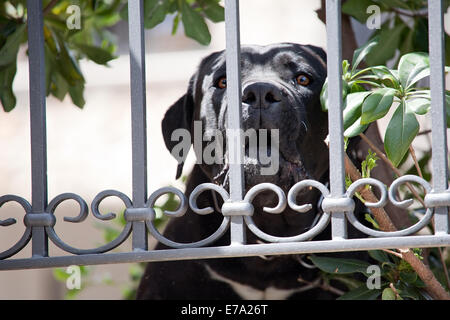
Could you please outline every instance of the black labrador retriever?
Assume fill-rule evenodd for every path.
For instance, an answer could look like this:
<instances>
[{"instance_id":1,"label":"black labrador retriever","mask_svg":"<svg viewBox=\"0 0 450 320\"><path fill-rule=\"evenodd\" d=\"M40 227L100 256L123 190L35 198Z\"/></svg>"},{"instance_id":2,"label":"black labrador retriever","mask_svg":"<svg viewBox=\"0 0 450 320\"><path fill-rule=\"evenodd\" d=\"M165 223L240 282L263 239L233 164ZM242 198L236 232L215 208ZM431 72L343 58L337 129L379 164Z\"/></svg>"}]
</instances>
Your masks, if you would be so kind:
<instances>
[{"instance_id":1,"label":"black labrador retriever","mask_svg":"<svg viewBox=\"0 0 450 320\"><path fill-rule=\"evenodd\" d=\"M279 138L278 145L269 145L267 154L277 154L278 169L274 174L260 174L263 167L258 159L252 157L246 144L244 163L245 190L261 182L271 182L282 188L286 193L296 182L306 179L312 179L326 183L328 179L329 155L325 140L328 133L327 113L321 110L319 96L326 77L326 53L319 47L289 43L282 43L268 46L243 46L241 52L242 96L242 125L244 130L253 129L257 131L278 129ZM305 290L305 284L298 281L298 277L313 282L318 276L318 270L309 268L298 254L281 256L271 256L149 263L140 284L137 295L137 299L284 299L288 298L325 299L335 298L334 294L318 289ZM227 108L225 51L214 53L203 59L196 74L192 77L186 94L171 106L163 119L162 128L166 146L171 152L178 141L172 141L172 132L177 129L185 129L194 136L195 121L200 121L203 136L214 131L222 132L224 137L227 124ZM302 233L311 227L320 211L318 204L321 194L315 189L302 192L297 199L298 204L309 203L314 207L308 214L300 214L288 208L281 214L269 214L262 211L263 206L274 205L277 200L272 192L263 193L254 200L255 211L253 218L257 226L267 233L277 236L290 236ZM217 230L223 218L219 211L203 217L189 210L183 217L174 218L169 222L164 234L169 239L180 242L195 242L207 237ZM225 161L210 164L196 163L187 181L186 196L200 183L211 182L227 187L228 181L228 167ZM212 194L205 192L198 200L199 207L207 207L218 201ZM247 232L247 243L261 243L251 232ZM229 245L228 233L213 245ZM183 160L179 160L177 178L181 173ZM325 232L318 238L329 239L329 234ZM204 140L200 150L204 149L209 142ZM156 249L168 248L159 243Z\"/></svg>"}]
</instances>

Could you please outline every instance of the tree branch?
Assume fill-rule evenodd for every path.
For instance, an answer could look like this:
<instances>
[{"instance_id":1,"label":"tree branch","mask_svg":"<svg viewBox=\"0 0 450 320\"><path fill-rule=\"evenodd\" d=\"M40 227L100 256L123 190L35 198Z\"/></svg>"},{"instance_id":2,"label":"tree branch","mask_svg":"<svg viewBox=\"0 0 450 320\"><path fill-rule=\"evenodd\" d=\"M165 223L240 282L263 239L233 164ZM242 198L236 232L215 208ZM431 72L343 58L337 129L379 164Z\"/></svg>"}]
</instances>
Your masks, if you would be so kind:
<instances>
[{"instance_id":1,"label":"tree branch","mask_svg":"<svg viewBox=\"0 0 450 320\"><path fill-rule=\"evenodd\" d=\"M433 298L443 300L450 300L450 295L442 286L428 267L409 249L403 250L399 249L402 259L408 262L425 284L427 290ZM371 212L372 212L379 225L381 230L386 231L396 231L397 229L393 224L389 217L383 208L371 208ZM352 181L355 181L362 178L361 174L351 161L347 155L345 155L345 168ZM359 192L364 199L371 202L377 202L378 200L371 190L363 187L361 187Z\"/></svg>"},{"instance_id":2,"label":"tree branch","mask_svg":"<svg viewBox=\"0 0 450 320\"><path fill-rule=\"evenodd\" d=\"M383 152L368 139L364 134L363 132L359 135L376 153L392 170L396 174L400 176L402 175L400 171L396 168ZM416 199L421 203L423 207L425 207L425 203L417 192L409 182L407 182L406 185L410 190Z\"/></svg>"},{"instance_id":3,"label":"tree branch","mask_svg":"<svg viewBox=\"0 0 450 320\"><path fill-rule=\"evenodd\" d=\"M60 0L52 0L43 10L43 15L45 15L49 13L52 9L58 2Z\"/></svg>"}]
</instances>

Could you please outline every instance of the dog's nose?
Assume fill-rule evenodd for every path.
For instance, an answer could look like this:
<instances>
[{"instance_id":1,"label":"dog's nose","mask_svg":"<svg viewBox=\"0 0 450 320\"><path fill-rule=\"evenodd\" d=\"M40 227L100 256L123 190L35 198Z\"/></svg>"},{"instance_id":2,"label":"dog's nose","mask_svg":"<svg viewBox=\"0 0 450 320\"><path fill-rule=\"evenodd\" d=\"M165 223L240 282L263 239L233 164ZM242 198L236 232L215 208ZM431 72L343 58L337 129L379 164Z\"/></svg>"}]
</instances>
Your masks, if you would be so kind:
<instances>
[{"instance_id":1,"label":"dog's nose","mask_svg":"<svg viewBox=\"0 0 450 320\"><path fill-rule=\"evenodd\" d=\"M243 91L242 101L247 104L255 108L267 108L276 103L282 101L282 94L281 90L274 85L269 83L261 82L256 82L258 83L253 83L246 86Z\"/></svg>"}]
</instances>

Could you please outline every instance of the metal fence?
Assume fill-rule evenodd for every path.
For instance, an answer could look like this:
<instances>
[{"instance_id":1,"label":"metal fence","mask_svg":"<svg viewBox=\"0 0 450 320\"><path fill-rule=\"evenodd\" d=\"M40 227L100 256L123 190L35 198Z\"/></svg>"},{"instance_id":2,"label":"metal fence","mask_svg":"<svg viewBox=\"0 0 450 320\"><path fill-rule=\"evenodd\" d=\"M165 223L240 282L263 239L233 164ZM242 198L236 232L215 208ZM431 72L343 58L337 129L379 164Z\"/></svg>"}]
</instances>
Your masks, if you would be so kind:
<instances>
[{"instance_id":1,"label":"metal fence","mask_svg":"<svg viewBox=\"0 0 450 320\"><path fill-rule=\"evenodd\" d=\"M92 214L99 220L109 220L115 217L114 213L100 214L99 205L107 197L117 197L124 202L126 224L116 239L100 247L89 249L74 248L63 241L53 229L56 223L55 210L65 200L75 200L79 205L79 214L75 217L64 217L65 221L80 223L90 214L88 204L75 193L60 194L49 202L47 198L47 173L45 75L42 1L28 0L28 38L29 50L32 193L31 203L19 196L5 195L0 197L0 206L8 202L15 202L23 206L25 231L18 242L9 249L0 253L0 270L55 267L62 266L208 258L364 250L387 248L450 246L448 209L450 205L450 192L448 188L448 178L444 68L444 41L442 0L432 0L428 2L431 78L433 174L433 185L416 176L403 176L394 181L388 192L382 183L374 179L362 179L355 182L346 190L345 185L341 76L341 6L339 0L326 0L327 47L328 55L330 189L317 181L305 180L292 187L287 195L277 185L262 183L252 188L244 195L243 165L230 164L229 191L214 184L200 184L188 198L180 191L172 187L159 189L147 196L147 156L143 0L130 0L128 5L130 46L132 134L132 199L120 191L106 190L99 193L90 205ZM204 190L215 190L223 199L223 223L211 236L194 243L179 243L169 240L159 233L154 224L155 216L154 206L157 199L164 194L173 193L181 200L177 211L163 213L169 217L183 215L189 207L198 214L212 213L212 208L197 208L196 199ZM414 225L404 230L385 232L367 228L355 218L353 196L360 185L370 184L379 189L382 194L378 203L365 203L369 207L383 207L389 199L394 205L404 208L411 203L407 200L400 201L395 197L398 187L407 182L419 183L426 191L424 202L427 208L423 217ZM259 192L270 190L278 195L277 207L264 209L270 213L280 213L288 206L301 213L309 209L308 205L299 206L295 203L297 192L306 187L317 188L323 195L322 209L324 213L313 228L296 236L278 237L263 233L252 220L252 201ZM230 129L241 129L241 107L239 0L225 0L228 124ZM347 221L370 237L360 239L347 239ZM163 250L148 250L148 236L150 236L172 248ZM332 235L330 240L308 241L322 231L330 222ZM130 237L132 237L132 252L109 253ZM246 244L246 227L268 244ZM227 246L207 246L225 234L230 229L231 244ZM49 241L71 255L49 257L48 249ZM228 148L238 153L236 157L241 158L241 137L229 140ZM12 258L31 241L32 257L23 259ZM417 235L417 233L434 219L434 235L429 235ZM17 222L11 218L0 221L0 227L6 227Z\"/></svg>"}]
</instances>

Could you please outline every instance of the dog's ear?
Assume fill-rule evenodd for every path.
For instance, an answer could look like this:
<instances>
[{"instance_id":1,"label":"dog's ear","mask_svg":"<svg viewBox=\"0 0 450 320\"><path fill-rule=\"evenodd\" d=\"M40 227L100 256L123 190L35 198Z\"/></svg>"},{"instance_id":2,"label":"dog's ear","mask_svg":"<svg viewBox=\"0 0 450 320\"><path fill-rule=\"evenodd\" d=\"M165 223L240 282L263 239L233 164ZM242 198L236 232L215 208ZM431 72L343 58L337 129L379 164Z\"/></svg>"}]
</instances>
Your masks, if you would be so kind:
<instances>
[{"instance_id":1,"label":"dog's ear","mask_svg":"<svg viewBox=\"0 0 450 320\"><path fill-rule=\"evenodd\" d=\"M317 55L318 55L325 65L326 65L327 59L327 55L325 51L320 47L319 47L312 45L305 45L305 47L309 48L311 50Z\"/></svg>"},{"instance_id":2,"label":"dog's ear","mask_svg":"<svg viewBox=\"0 0 450 320\"><path fill-rule=\"evenodd\" d=\"M192 137L192 124L194 113L194 103L192 91L192 80L191 80L187 93L177 100L167 111L162 121L162 132L166 148L171 152L178 143L178 141L172 141L172 133L177 129L187 129L190 133L190 137ZM187 156L187 151L181 159L177 159L178 163L176 178L177 180L181 175L183 166Z\"/></svg>"}]
</instances>

